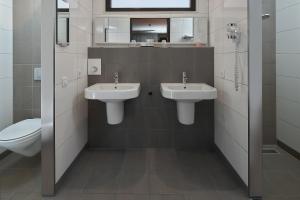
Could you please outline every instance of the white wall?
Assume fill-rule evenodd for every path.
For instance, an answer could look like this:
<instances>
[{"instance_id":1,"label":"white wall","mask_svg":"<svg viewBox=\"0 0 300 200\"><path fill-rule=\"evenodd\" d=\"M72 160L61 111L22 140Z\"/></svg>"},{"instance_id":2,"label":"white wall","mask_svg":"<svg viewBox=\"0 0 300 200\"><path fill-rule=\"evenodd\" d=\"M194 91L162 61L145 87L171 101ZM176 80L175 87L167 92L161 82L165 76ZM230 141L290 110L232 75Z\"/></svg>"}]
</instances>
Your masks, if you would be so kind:
<instances>
[{"instance_id":1,"label":"white wall","mask_svg":"<svg viewBox=\"0 0 300 200\"><path fill-rule=\"evenodd\" d=\"M210 44L215 47L215 85L218 90L218 98L215 102L215 143L225 156L245 183L248 185L248 43L247 6L247 0L209 0L210 39ZM239 70L239 91L235 90L234 78L235 54L235 44L227 38L227 34L226 25L233 22L238 23L242 32L241 42L238 47L238 54L237 58Z\"/></svg>"},{"instance_id":2,"label":"white wall","mask_svg":"<svg viewBox=\"0 0 300 200\"><path fill-rule=\"evenodd\" d=\"M277 68L276 74L277 82L277 138L282 142L300 153L300 66L300 11L300 0L277 0L277 19L276 36L277 48L276 46Z\"/></svg>"},{"instance_id":3,"label":"white wall","mask_svg":"<svg viewBox=\"0 0 300 200\"><path fill-rule=\"evenodd\" d=\"M12 11L12 0L0 0L0 94L1 92L0 99L0 131L8 126L12 123L13 119L13 44ZM0 148L0 154L2 151Z\"/></svg>"},{"instance_id":4,"label":"white wall","mask_svg":"<svg viewBox=\"0 0 300 200\"><path fill-rule=\"evenodd\" d=\"M63 48L56 46L55 75L55 140L56 174L56 181L58 181L83 148L87 142L87 102L84 97L84 90L87 86L87 48L91 46L92 36L92 1L86 0L75 0L70 2L70 46ZM62 80L63 78L67 80L67 86L63 87Z\"/></svg>"}]
</instances>

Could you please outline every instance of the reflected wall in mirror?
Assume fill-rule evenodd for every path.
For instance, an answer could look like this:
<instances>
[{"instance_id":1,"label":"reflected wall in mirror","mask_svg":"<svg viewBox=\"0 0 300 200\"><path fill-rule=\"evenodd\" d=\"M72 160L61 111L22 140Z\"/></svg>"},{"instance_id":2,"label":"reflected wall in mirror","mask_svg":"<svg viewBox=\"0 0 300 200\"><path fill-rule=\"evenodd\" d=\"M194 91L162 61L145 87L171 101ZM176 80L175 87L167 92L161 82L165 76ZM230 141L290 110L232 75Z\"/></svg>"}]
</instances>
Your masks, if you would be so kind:
<instances>
[{"instance_id":1,"label":"reflected wall in mirror","mask_svg":"<svg viewBox=\"0 0 300 200\"><path fill-rule=\"evenodd\" d=\"M69 0L57 0L57 18L56 37L56 41L59 46L63 47L68 46L70 41L69 37L70 31L70 15L69 8L70 10Z\"/></svg>"},{"instance_id":2,"label":"reflected wall in mirror","mask_svg":"<svg viewBox=\"0 0 300 200\"><path fill-rule=\"evenodd\" d=\"M175 43L186 42L193 42L195 38L194 35L194 18L171 18L171 42Z\"/></svg>"}]
</instances>

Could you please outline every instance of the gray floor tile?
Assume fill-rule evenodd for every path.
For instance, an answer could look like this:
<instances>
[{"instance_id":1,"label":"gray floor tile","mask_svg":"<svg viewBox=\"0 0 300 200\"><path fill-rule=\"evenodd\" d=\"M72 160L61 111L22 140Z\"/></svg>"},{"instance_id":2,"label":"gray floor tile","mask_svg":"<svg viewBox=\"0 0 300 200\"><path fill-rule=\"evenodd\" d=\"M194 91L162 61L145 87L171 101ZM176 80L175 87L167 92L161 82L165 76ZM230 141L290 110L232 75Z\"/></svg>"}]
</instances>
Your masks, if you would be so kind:
<instances>
[{"instance_id":1,"label":"gray floor tile","mask_svg":"<svg viewBox=\"0 0 300 200\"><path fill-rule=\"evenodd\" d=\"M290 170L291 175L298 181L300 182L300 168L298 169L294 169Z\"/></svg>"},{"instance_id":2,"label":"gray floor tile","mask_svg":"<svg viewBox=\"0 0 300 200\"><path fill-rule=\"evenodd\" d=\"M264 193L265 199L269 200L285 200L289 199L293 200L300 199L300 161L290 155L282 149L278 148L281 154L269 155L264 155L263 165L264 171Z\"/></svg>"},{"instance_id":3,"label":"gray floor tile","mask_svg":"<svg viewBox=\"0 0 300 200\"><path fill-rule=\"evenodd\" d=\"M41 176L39 158L25 158L14 154L10 157L6 158L7 163L2 169L0 166L0 190L1 200L40 200L92 200L96 199L103 200L181 200L207 199L212 200L216 199L220 193L215 190L220 189L224 196L228 195L229 200L239 197L242 191L240 182L236 182L234 176L231 171L228 171L225 162L214 153L197 151L177 151L173 149L138 149L134 150L121 151L105 150L83 151L78 158L64 176L60 183L56 197L42 198L40 192L41 188Z\"/></svg>"},{"instance_id":4,"label":"gray floor tile","mask_svg":"<svg viewBox=\"0 0 300 200\"><path fill-rule=\"evenodd\" d=\"M218 192L214 191L198 191L200 192L195 192L190 194L184 195L186 196L186 200L220 200L220 196Z\"/></svg>"},{"instance_id":5,"label":"gray floor tile","mask_svg":"<svg viewBox=\"0 0 300 200\"><path fill-rule=\"evenodd\" d=\"M41 200L43 199L40 193L18 193L14 195L8 200Z\"/></svg>"},{"instance_id":6,"label":"gray floor tile","mask_svg":"<svg viewBox=\"0 0 300 200\"><path fill-rule=\"evenodd\" d=\"M289 156L286 152L276 155L278 154L272 155L264 155L263 160L264 170L282 170L299 169L300 167L300 161L290 155Z\"/></svg>"},{"instance_id":7,"label":"gray floor tile","mask_svg":"<svg viewBox=\"0 0 300 200\"><path fill-rule=\"evenodd\" d=\"M148 169L148 165L149 165L147 156L147 150L139 149L137 150L128 150L125 155L124 160L122 164L122 172L126 173L133 172L143 173L147 173Z\"/></svg>"},{"instance_id":8,"label":"gray floor tile","mask_svg":"<svg viewBox=\"0 0 300 200\"><path fill-rule=\"evenodd\" d=\"M182 195L178 194L180 195L165 194L162 194L158 195L150 195L150 200L187 200L184 195L180 194Z\"/></svg>"},{"instance_id":9,"label":"gray floor tile","mask_svg":"<svg viewBox=\"0 0 300 200\"><path fill-rule=\"evenodd\" d=\"M141 194L117 194L116 196L116 200L150 200L150 196L149 195Z\"/></svg>"},{"instance_id":10,"label":"gray floor tile","mask_svg":"<svg viewBox=\"0 0 300 200\"><path fill-rule=\"evenodd\" d=\"M115 193L117 190L117 178L119 174L119 170L113 169L106 169L108 170L96 171L94 172L89 179L87 183L84 187L84 193Z\"/></svg>"},{"instance_id":11,"label":"gray floor tile","mask_svg":"<svg viewBox=\"0 0 300 200\"><path fill-rule=\"evenodd\" d=\"M247 191L239 190L229 190L225 191L218 191L220 198L220 200L249 200L248 196Z\"/></svg>"},{"instance_id":12,"label":"gray floor tile","mask_svg":"<svg viewBox=\"0 0 300 200\"><path fill-rule=\"evenodd\" d=\"M262 198L265 200L299 200L300 198L300 196L296 197L268 197Z\"/></svg>"},{"instance_id":13,"label":"gray floor tile","mask_svg":"<svg viewBox=\"0 0 300 200\"><path fill-rule=\"evenodd\" d=\"M150 194L178 194L183 193L182 188L182 183L178 175L179 174L171 173L161 173L159 174L150 174L149 177L150 185L149 189Z\"/></svg>"},{"instance_id":14,"label":"gray floor tile","mask_svg":"<svg viewBox=\"0 0 300 200\"><path fill-rule=\"evenodd\" d=\"M116 195L112 194L82 194L80 198L80 200L116 200Z\"/></svg>"},{"instance_id":15,"label":"gray floor tile","mask_svg":"<svg viewBox=\"0 0 300 200\"><path fill-rule=\"evenodd\" d=\"M268 197L270 193L273 196L291 197L292 196L300 196L300 189L299 191L300 186L300 182L298 181L292 176L291 175L289 171L278 170L274 170L274 171L269 170L264 172L266 179L265 177L264 191Z\"/></svg>"},{"instance_id":16,"label":"gray floor tile","mask_svg":"<svg viewBox=\"0 0 300 200\"><path fill-rule=\"evenodd\" d=\"M70 172L66 174L61 181L58 190L59 193L62 189L62 191L79 192L83 192L84 188L88 183L92 174L92 172Z\"/></svg>"},{"instance_id":17,"label":"gray floor tile","mask_svg":"<svg viewBox=\"0 0 300 200\"><path fill-rule=\"evenodd\" d=\"M1 171L0 176L0 183L1 193L3 194L10 195L16 193L23 193L36 192L40 191L41 188L40 173L38 169L9 169Z\"/></svg>"},{"instance_id":18,"label":"gray floor tile","mask_svg":"<svg viewBox=\"0 0 300 200\"><path fill-rule=\"evenodd\" d=\"M222 169L214 170L212 175L215 183L216 190L236 190L241 189L243 185L241 181L236 176L232 171L232 169L228 169Z\"/></svg>"},{"instance_id":19,"label":"gray floor tile","mask_svg":"<svg viewBox=\"0 0 300 200\"><path fill-rule=\"evenodd\" d=\"M120 194L148 194L149 192L149 178L148 174L142 171L134 171L130 172L123 172L118 176L117 181L117 190L116 192Z\"/></svg>"}]
</instances>

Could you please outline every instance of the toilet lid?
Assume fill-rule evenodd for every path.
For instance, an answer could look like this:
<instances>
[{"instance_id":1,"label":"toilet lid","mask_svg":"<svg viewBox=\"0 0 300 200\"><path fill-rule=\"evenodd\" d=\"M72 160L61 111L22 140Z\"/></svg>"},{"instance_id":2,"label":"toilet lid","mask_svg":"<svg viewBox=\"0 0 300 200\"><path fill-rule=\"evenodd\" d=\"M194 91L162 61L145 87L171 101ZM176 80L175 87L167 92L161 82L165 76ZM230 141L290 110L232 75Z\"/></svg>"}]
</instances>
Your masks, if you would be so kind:
<instances>
[{"instance_id":1,"label":"toilet lid","mask_svg":"<svg viewBox=\"0 0 300 200\"><path fill-rule=\"evenodd\" d=\"M13 140L27 136L36 132L40 130L41 128L41 119L28 119L23 121L22 121L12 125L8 127L0 132L0 140L4 141Z\"/></svg>"}]
</instances>

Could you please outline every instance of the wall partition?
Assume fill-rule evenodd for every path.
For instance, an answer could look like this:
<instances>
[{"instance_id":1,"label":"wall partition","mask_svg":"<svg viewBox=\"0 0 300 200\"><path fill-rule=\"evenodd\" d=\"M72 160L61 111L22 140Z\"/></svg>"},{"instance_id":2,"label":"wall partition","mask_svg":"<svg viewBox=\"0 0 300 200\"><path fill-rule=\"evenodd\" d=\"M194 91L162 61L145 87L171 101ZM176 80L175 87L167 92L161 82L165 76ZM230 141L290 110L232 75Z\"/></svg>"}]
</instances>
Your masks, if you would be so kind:
<instances>
[{"instance_id":1,"label":"wall partition","mask_svg":"<svg viewBox=\"0 0 300 200\"><path fill-rule=\"evenodd\" d=\"M262 95L262 88L263 84L262 79L262 13L262 0L248 0L248 40L248 49L249 53L248 57L249 61L248 75L249 83L249 119L248 123L249 135L249 173L249 195L256 199L261 199L263 195L263 191L262 180L263 176L262 171L262 148L263 126L263 119L262 104L263 100Z\"/></svg>"},{"instance_id":2,"label":"wall partition","mask_svg":"<svg viewBox=\"0 0 300 200\"><path fill-rule=\"evenodd\" d=\"M70 41L67 43L58 43L56 39L56 18L57 6L56 1L50 0L42 0L42 7L43 12L42 23L42 74L43 78L42 83L42 140L43 144L42 151L42 170L43 182L42 187L44 195L54 195L55 191L55 186L83 148L87 141L87 103L84 98L84 89L87 85L87 48L91 46L92 36L92 1L86 1L82 0L70 2L69 16L69 33Z\"/></svg>"},{"instance_id":3,"label":"wall partition","mask_svg":"<svg viewBox=\"0 0 300 200\"><path fill-rule=\"evenodd\" d=\"M56 182L58 182L62 176L72 163L77 156L81 151L87 142L87 102L84 97L84 90L87 86L87 50L92 44L92 1L79 0L77 1L70 1L69 10L69 41L67 45L59 43L55 46L55 160Z\"/></svg>"},{"instance_id":4,"label":"wall partition","mask_svg":"<svg viewBox=\"0 0 300 200\"><path fill-rule=\"evenodd\" d=\"M248 22L248 6L246 0L238 1L211 0L209 4L210 32L210 39L211 45L215 47L215 86L218 90L218 98L215 102L215 142L217 146L231 164L246 185L248 185L248 112ZM237 40L233 40L228 37L228 30L233 23L239 33Z\"/></svg>"},{"instance_id":5,"label":"wall partition","mask_svg":"<svg viewBox=\"0 0 300 200\"><path fill-rule=\"evenodd\" d=\"M210 44L215 47L215 86L219 92L219 97L215 104L215 142L217 146L249 189L249 196L258 198L262 196L262 155L261 151L262 147L262 20L261 16L262 10L262 4L261 0L243 0L239 1L209 0Z\"/></svg>"},{"instance_id":6,"label":"wall partition","mask_svg":"<svg viewBox=\"0 0 300 200\"><path fill-rule=\"evenodd\" d=\"M42 70L41 95L41 107L42 129L42 155L41 153L42 161L42 194L46 196L54 195L55 189L55 157L54 140L55 138L54 131L54 74L55 70L54 65L55 53L54 55L55 42L55 38L56 2L51 0L42 0L42 7L43 13L42 17L41 34L41 62L43 67Z\"/></svg>"}]
</instances>

